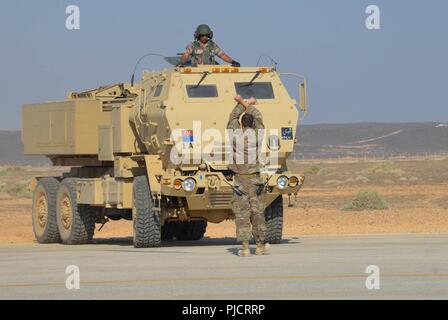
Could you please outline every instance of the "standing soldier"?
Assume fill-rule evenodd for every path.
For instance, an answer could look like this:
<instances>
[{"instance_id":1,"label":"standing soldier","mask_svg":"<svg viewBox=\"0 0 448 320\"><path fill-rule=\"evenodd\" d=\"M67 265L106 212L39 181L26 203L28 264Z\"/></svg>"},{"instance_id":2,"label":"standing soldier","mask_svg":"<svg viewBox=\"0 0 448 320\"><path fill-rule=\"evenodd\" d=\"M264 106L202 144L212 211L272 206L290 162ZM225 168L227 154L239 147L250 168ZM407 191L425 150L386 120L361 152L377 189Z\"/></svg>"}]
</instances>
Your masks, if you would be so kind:
<instances>
[{"instance_id":1,"label":"standing soldier","mask_svg":"<svg viewBox=\"0 0 448 320\"><path fill-rule=\"evenodd\" d=\"M181 58L180 62L178 66L184 65L189 59L191 57L192 62L192 66L195 67L202 64L207 65L213 65L217 64L215 60L215 56L217 56L223 60L228 63L235 67L239 67L241 65L229 56L212 40L213 36L213 32L208 25L204 24L200 24L197 28L194 35L195 40L188 45L184 53Z\"/></svg>"},{"instance_id":2,"label":"standing soldier","mask_svg":"<svg viewBox=\"0 0 448 320\"><path fill-rule=\"evenodd\" d=\"M256 102L255 98L251 98L246 101L239 95L234 98L238 103L231 113L227 127L228 130L233 130L233 135L236 139L233 140L234 157L233 162L228 168L234 172L234 188L233 211L235 216L237 240L242 242L242 249L238 254L245 257L250 256L249 242L253 235L257 246L255 254L260 255L267 254L267 248L265 243L266 231L264 212L265 208L262 197L264 186L260 173L260 163L258 157L258 130L264 130L263 119L261 113L254 106ZM240 124L238 119L244 113ZM253 132L252 136L249 131Z\"/></svg>"}]
</instances>

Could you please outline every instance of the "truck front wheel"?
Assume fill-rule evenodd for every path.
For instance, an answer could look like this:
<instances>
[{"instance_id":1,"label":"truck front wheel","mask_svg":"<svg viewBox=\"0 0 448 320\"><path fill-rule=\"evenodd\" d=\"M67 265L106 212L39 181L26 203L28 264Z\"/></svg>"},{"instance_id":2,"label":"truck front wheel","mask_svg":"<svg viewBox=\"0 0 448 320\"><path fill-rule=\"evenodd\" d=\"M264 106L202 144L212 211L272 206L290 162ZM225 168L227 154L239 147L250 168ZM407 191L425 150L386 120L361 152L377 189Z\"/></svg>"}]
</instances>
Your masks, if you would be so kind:
<instances>
[{"instance_id":1,"label":"truck front wheel","mask_svg":"<svg viewBox=\"0 0 448 320\"><path fill-rule=\"evenodd\" d=\"M162 240L173 240L182 230L182 226L179 221L166 221L162 227L161 229L162 233Z\"/></svg>"},{"instance_id":2,"label":"truck front wheel","mask_svg":"<svg viewBox=\"0 0 448 320\"><path fill-rule=\"evenodd\" d=\"M186 222L179 222L181 226L181 231L176 235L176 239L182 241L194 241L202 239L206 231L207 225L207 221L202 219L200 220L194 220Z\"/></svg>"},{"instance_id":3,"label":"truck front wheel","mask_svg":"<svg viewBox=\"0 0 448 320\"><path fill-rule=\"evenodd\" d=\"M265 209L265 218L267 230L266 233L266 242L272 244L279 244L282 238L283 224L283 199L281 195L276 199Z\"/></svg>"},{"instance_id":4,"label":"truck front wheel","mask_svg":"<svg viewBox=\"0 0 448 320\"><path fill-rule=\"evenodd\" d=\"M151 195L149 184L146 176L139 176L134 179L133 188L133 210L132 210L134 234L133 241L135 248L140 248L157 247L161 245L161 233L160 212L153 210Z\"/></svg>"},{"instance_id":5,"label":"truck front wheel","mask_svg":"<svg viewBox=\"0 0 448 320\"><path fill-rule=\"evenodd\" d=\"M59 232L61 239L64 244L81 244L91 242L94 233L96 216L94 210L88 205L77 204L77 178L66 178L60 183L57 195L57 220Z\"/></svg>"}]
</instances>

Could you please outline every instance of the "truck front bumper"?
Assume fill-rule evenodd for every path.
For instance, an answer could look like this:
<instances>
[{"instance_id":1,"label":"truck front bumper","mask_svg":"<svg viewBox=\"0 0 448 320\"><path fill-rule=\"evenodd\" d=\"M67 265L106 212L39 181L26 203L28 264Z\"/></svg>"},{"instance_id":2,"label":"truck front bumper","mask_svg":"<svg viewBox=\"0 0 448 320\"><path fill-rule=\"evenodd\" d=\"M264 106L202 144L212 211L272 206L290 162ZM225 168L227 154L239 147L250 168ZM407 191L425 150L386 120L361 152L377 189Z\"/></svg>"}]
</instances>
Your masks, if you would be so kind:
<instances>
[{"instance_id":1,"label":"truck front bumper","mask_svg":"<svg viewBox=\"0 0 448 320\"><path fill-rule=\"evenodd\" d=\"M189 210L214 210L231 209L233 197L233 191L230 185L233 185L233 181L227 181L225 176L220 172L205 172L192 176L163 176L161 179L161 195L185 198L187 201ZM268 181L265 195L262 200L268 205L282 194L296 195L304 183L305 177L294 173L286 172L284 173L271 175ZM277 184L280 177L286 177L288 182L286 186ZM266 181L268 177L262 174L263 180Z\"/></svg>"}]
</instances>

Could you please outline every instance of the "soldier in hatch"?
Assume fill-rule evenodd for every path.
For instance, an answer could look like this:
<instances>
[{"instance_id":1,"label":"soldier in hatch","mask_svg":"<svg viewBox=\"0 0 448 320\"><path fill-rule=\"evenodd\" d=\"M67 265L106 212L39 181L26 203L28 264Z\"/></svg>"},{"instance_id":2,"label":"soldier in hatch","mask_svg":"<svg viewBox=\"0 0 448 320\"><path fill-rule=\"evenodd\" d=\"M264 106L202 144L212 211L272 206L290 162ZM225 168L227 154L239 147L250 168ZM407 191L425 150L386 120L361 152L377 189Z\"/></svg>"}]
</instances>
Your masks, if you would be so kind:
<instances>
[{"instance_id":1,"label":"soldier in hatch","mask_svg":"<svg viewBox=\"0 0 448 320\"><path fill-rule=\"evenodd\" d=\"M213 65L217 64L215 60L215 56L217 56L226 62L230 64L235 67L239 67L241 65L229 56L212 40L213 36L213 33L209 26L204 24L198 26L194 35L195 40L188 45L184 53L181 58L180 62L177 66L183 66L191 57L191 63L193 67L200 65Z\"/></svg>"}]
</instances>

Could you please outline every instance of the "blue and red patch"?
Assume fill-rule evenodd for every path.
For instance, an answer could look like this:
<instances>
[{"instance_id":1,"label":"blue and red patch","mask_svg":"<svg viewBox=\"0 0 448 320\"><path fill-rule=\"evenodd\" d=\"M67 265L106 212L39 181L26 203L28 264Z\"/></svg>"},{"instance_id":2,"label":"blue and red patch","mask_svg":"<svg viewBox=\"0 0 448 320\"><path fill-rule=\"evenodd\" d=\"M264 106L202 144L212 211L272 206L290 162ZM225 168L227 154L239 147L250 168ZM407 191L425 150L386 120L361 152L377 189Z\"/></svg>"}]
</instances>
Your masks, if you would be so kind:
<instances>
[{"instance_id":1,"label":"blue and red patch","mask_svg":"<svg viewBox=\"0 0 448 320\"><path fill-rule=\"evenodd\" d=\"M194 141L193 134L193 130L183 130L182 135L182 141L184 142L188 142L186 143L192 142Z\"/></svg>"}]
</instances>

